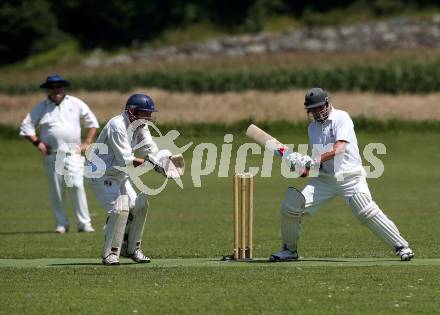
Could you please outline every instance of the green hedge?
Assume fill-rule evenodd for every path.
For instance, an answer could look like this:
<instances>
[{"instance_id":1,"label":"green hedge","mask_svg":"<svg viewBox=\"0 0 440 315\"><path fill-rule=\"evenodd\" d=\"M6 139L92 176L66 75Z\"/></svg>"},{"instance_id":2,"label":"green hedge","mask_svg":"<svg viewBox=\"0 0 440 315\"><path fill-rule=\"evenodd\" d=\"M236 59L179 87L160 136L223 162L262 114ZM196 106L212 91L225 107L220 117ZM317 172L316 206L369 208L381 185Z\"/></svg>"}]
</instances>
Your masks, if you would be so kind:
<instances>
[{"instance_id":1,"label":"green hedge","mask_svg":"<svg viewBox=\"0 0 440 315\"><path fill-rule=\"evenodd\" d=\"M116 73L109 75L70 78L72 82L71 90L113 90L126 91L136 86L155 87L175 91L212 92L240 91L253 89L278 91L296 88L308 88L312 86L321 86L331 91L343 90L348 91L353 90L383 92L388 93L418 93L436 91L440 91L440 61L422 63L395 62L382 66L355 65L344 67L330 67L303 69L287 69L255 70L220 72L185 71L169 72L150 72ZM38 84L20 84L5 82L0 82L0 92L11 94L20 94L38 91Z\"/></svg>"},{"instance_id":2,"label":"green hedge","mask_svg":"<svg viewBox=\"0 0 440 315\"><path fill-rule=\"evenodd\" d=\"M353 120L357 131L373 133L378 132L388 132L396 134L406 132L416 132L420 133L431 132L440 133L440 121L419 121L389 120L378 120L359 117L355 117ZM196 137L202 135L222 135L226 133L240 134L244 135L247 128L252 123L252 120L243 120L232 124L218 123L188 123L160 124L160 121L157 125L160 130L164 134L170 130L178 130L184 136ZM256 123L259 127L268 132L276 134L291 133L306 133L308 121L291 122L283 121L271 121L269 122L260 122ZM0 124L0 139L13 139L22 138L18 135L19 131L18 126L4 125ZM101 123L102 127L106 123Z\"/></svg>"}]
</instances>

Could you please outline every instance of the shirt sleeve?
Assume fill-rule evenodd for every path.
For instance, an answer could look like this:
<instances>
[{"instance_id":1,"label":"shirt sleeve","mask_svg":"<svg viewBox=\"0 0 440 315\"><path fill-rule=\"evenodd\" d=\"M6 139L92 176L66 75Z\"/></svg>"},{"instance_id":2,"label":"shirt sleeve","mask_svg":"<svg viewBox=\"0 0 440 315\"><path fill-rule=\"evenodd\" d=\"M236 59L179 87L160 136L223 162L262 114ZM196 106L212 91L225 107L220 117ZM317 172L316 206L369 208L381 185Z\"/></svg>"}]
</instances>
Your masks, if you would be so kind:
<instances>
[{"instance_id":1,"label":"shirt sleeve","mask_svg":"<svg viewBox=\"0 0 440 315\"><path fill-rule=\"evenodd\" d=\"M123 166L127 165L132 164L135 158L134 153L131 147L130 142L127 136L126 132L124 132L115 128L109 128L109 135L108 133L109 144L113 151L116 160L119 165Z\"/></svg>"},{"instance_id":2,"label":"shirt sleeve","mask_svg":"<svg viewBox=\"0 0 440 315\"><path fill-rule=\"evenodd\" d=\"M20 126L20 131L19 135L22 136L31 136L36 135L36 129L38 126L42 116L42 103L40 103L32 109L30 113L28 113L22 122Z\"/></svg>"},{"instance_id":3,"label":"shirt sleeve","mask_svg":"<svg viewBox=\"0 0 440 315\"><path fill-rule=\"evenodd\" d=\"M354 132L354 125L351 119L348 114L346 114L341 117L336 124L335 137L335 141L342 141L351 142L352 135Z\"/></svg>"},{"instance_id":4,"label":"shirt sleeve","mask_svg":"<svg viewBox=\"0 0 440 315\"><path fill-rule=\"evenodd\" d=\"M139 144L138 150L139 150L140 155L144 158L149 154L153 154L157 152L159 150L157 145L153 139L149 130L146 126L145 127L141 129L138 135L137 143Z\"/></svg>"},{"instance_id":5,"label":"shirt sleeve","mask_svg":"<svg viewBox=\"0 0 440 315\"><path fill-rule=\"evenodd\" d=\"M99 124L97 119L87 104L81 101L79 101L81 110L80 112L80 116L83 122L84 128L99 128Z\"/></svg>"}]
</instances>

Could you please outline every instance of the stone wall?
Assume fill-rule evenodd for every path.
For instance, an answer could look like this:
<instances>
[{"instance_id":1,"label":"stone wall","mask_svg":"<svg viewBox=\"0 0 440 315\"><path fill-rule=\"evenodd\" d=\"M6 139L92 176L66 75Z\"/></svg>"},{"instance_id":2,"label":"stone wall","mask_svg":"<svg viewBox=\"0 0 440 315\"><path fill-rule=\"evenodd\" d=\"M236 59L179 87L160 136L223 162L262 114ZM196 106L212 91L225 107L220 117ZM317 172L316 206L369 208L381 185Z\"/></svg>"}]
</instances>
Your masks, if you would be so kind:
<instances>
[{"instance_id":1,"label":"stone wall","mask_svg":"<svg viewBox=\"0 0 440 315\"><path fill-rule=\"evenodd\" d=\"M385 21L372 22L361 24L345 26L314 28L303 28L281 33L263 33L248 35L234 36L181 46L171 46L153 50L147 47L128 54L122 54L109 58L105 58L99 53L94 54L85 61L86 66L95 66L105 64L128 64L136 62L148 62L158 60L196 58L208 58L212 56L241 56L257 54L265 54L285 52L330 51L350 51L392 49L425 48L440 48L440 16L435 16L429 20L423 21L407 18L398 18Z\"/></svg>"}]
</instances>

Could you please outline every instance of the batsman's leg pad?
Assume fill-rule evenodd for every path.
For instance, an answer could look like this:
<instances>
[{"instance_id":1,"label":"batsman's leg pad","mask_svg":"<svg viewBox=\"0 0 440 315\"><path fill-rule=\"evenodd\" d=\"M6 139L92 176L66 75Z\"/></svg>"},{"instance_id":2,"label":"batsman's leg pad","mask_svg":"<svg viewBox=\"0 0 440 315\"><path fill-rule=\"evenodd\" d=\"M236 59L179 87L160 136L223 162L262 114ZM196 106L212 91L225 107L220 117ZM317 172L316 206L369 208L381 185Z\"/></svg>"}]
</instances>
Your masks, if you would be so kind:
<instances>
[{"instance_id":1,"label":"batsman's leg pad","mask_svg":"<svg viewBox=\"0 0 440 315\"><path fill-rule=\"evenodd\" d=\"M128 237L127 241L127 254L129 255L133 254L136 250L140 248L140 246L142 239L145 224L147 215L148 206L148 202L147 195L143 193L140 193L135 200L135 204L132 210L132 215L133 213L132 219L129 225Z\"/></svg>"},{"instance_id":2,"label":"batsman's leg pad","mask_svg":"<svg viewBox=\"0 0 440 315\"><path fill-rule=\"evenodd\" d=\"M351 207L353 212L359 219L365 225L376 235L395 251L397 248L408 247L408 242L401 236L399 231L395 224L382 212L374 201L372 201L370 196L362 193L359 193L352 196L349 201Z\"/></svg>"},{"instance_id":3,"label":"batsman's leg pad","mask_svg":"<svg viewBox=\"0 0 440 315\"><path fill-rule=\"evenodd\" d=\"M304 213L305 207L305 196L298 190L293 187L289 187L285 195L281 208L283 209L291 215L294 216L300 216Z\"/></svg>"},{"instance_id":4,"label":"batsman's leg pad","mask_svg":"<svg viewBox=\"0 0 440 315\"><path fill-rule=\"evenodd\" d=\"M104 236L104 246L103 251L102 258L106 258L108 255L113 254L119 256L125 228L129 212L129 200L127 195L120 195L116 200L115 204L114 211L110 213L107 223L105 227Z\"/></svg>"},{"instance_id":5,"label":"batsman's leg pad","mask_svg":"<svg viewBox=\"0 0 440 315\"><path fill-rule=\"evenodd\" d=\"M349 203L353 213L361 222L363 225L370 219L374 217L380 210L375 202L371 198L369 195L362 193L356 193L350 198Z\"/></svg>"},{"instance_id":6,"label":"batsman's leg pad","mask_svg":"<svg viewBox=\"0 0 440 315\"><path fill-rule=\"evenodd\" d=\"M304 212L305 206L305 199L304 195L293 187L289 187L287 191L284 199L281 206L281 235L284 247L288 249L293 252L297 250L297 244L300 237L301 229L301 217Z\"/></svg>"}]
</instances>

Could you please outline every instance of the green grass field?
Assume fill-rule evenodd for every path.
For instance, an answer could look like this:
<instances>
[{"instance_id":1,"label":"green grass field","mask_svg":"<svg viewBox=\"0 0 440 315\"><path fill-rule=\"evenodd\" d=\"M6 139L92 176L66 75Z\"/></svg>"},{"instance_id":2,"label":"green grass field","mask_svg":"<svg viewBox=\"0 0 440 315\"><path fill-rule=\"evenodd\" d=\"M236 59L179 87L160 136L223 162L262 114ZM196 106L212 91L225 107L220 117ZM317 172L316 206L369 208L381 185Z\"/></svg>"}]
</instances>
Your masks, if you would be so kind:
<instances>
[{"instance_id":1,"label":"green grass field","mask_svg":"<svg viewBox=\"0 0 440 315\"><path fill-rule=\"evenodd\" d=\"M96 232L92 234L76 233L72 210L68 211L73 230L65 235L55 235L47 193L46 179L40 157L32 146L20 140L1 140L0 165L1 182L0 233L2 248L0 255L0 314L110 313L137 314L192 314L196 313L285 314L432 314L438 312L440 288L440 253L438 184L440 175L436 158L439 154L440 133L432 132L371 133L359 132L360 150L369 142L383 142L387 147L387 155L380 157L386 166L382 178L369 180L370 188L377 203L393 219L416 252L416 258L407 264L402 262L366 228L358 223L347 206L338 198L322 209L317 216L305 218L299 251L304 261L288 263L266 263L264 259L280 247L279 206L288 185L300 188L307 182L303 179L285 179L279 173L279 160L275 162L271 178L255 178L254 254L258 259L252 263L219 262L220 257L232 251L232 166L228 178L217 178L217 171L202 178L202 188L197 188L192 185L190 162L187 168L183 191L172 182L163 193L150 198L149 216L144 237L143 249L152 259L152 264L139 266L124 259L122 266L111 268L101 266L99 259L103 237L101 229L107 215L98 205L93 195L89 193L89 206ZM221 146L223 136L204 136L180 139L182 144L191 141L196 143L211 142ZM281 141L288 143L306 143L305 137L275 134ZM153 185L161 183L159 175L153 174L143 178ZM247 166L261 166L262 156L252 156ZM249 141L243 137L235 136L233 153L240 143ZM186 154L187 163L192 157ZM236 160L233 154L231 164Z\"/></svg>"}]
</instances>

